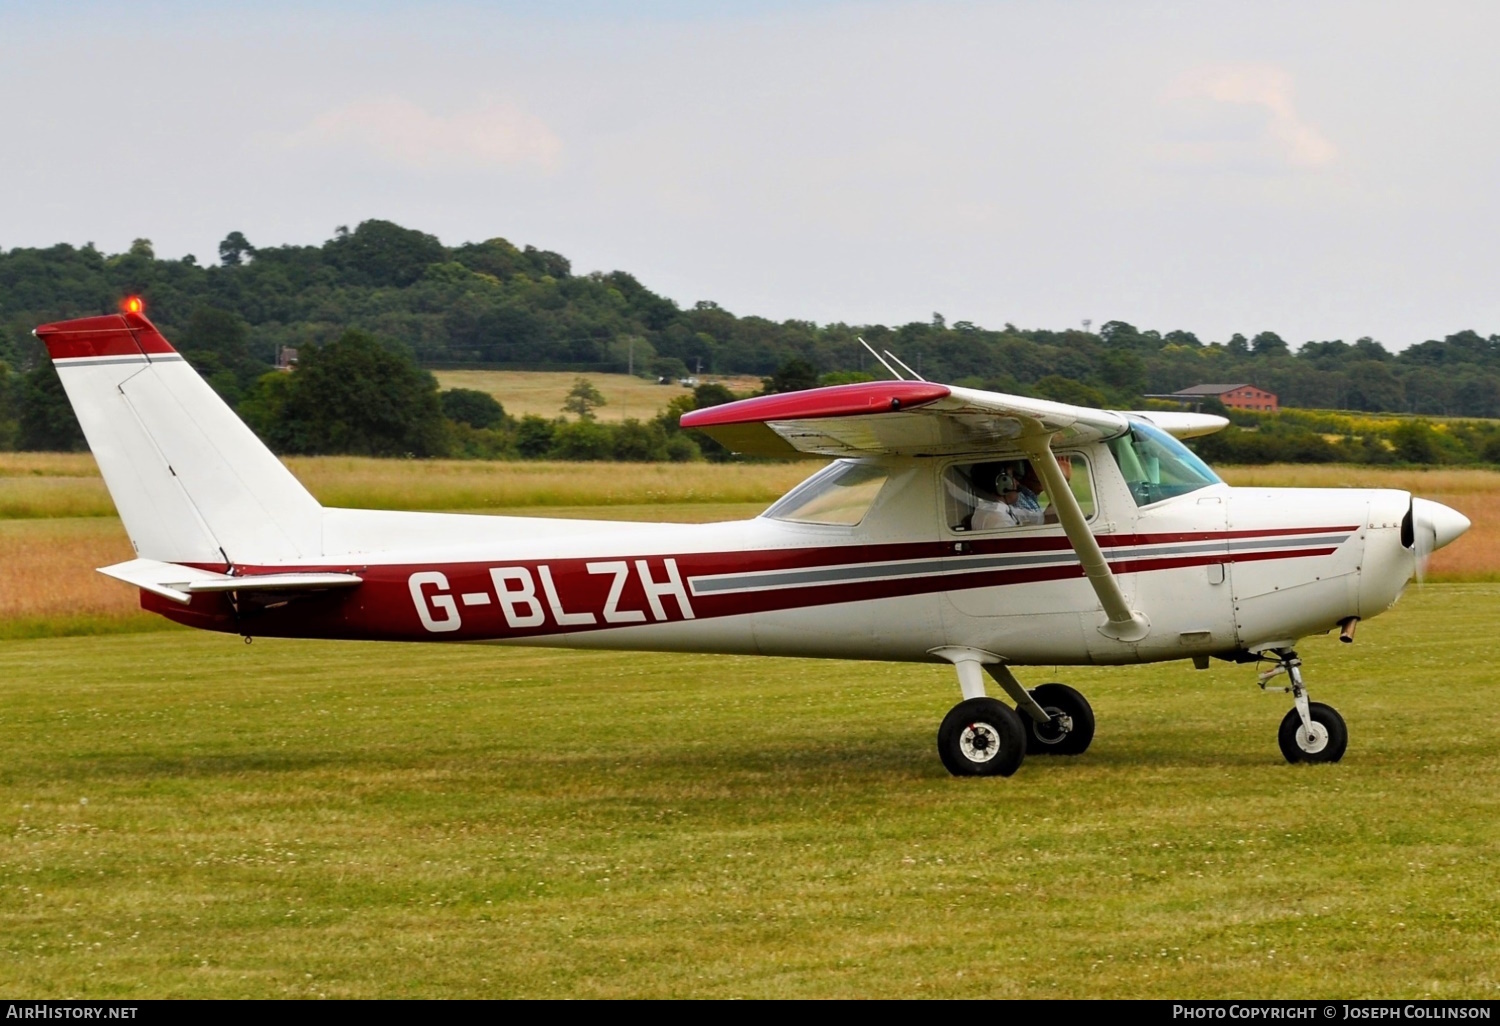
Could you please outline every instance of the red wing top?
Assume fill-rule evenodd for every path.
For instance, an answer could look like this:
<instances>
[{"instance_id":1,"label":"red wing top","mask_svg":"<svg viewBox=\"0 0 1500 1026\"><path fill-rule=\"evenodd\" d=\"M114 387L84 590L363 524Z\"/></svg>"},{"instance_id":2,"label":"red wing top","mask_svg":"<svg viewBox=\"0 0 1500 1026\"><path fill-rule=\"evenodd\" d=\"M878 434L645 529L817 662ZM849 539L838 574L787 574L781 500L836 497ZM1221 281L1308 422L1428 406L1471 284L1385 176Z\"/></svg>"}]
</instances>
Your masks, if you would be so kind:
<instances>
[{"instance_id":1,"label":"red wing top","mask_svg":"<svg viewBox=\"0 0 1500 1026\"><path fill-rule=\"evenodd\" d=\"M882 381L836 386L752 398L690 412L681 418L681 426L701 430L736 452L757 456L922 456L1019 451L1021 438L1051 435L1055 444L1079 445L1120 435L1128 429L1127 414L928 382ZM1199 414L1150 412L1131 416L1149 420L1180 438L1218 431L1228 423L1223 418Z\"/></svg>"},{"instance_id":2,"label":"red wing top","mask_svg":"<svg viewBox=\"0 0 1500 1026\"><path fill-rule=\"evenodd\" d=\"M680 420L683 427L700 429L736 452L759 456L911 456L983 453L1017 448L1021 438L1052 433L1060 443L1079 444L1121 434L1128 428L1124 415L1046 401L926 382L886 381L836 386L754 398L691 412Z\"/></svg>"}]
</instances>

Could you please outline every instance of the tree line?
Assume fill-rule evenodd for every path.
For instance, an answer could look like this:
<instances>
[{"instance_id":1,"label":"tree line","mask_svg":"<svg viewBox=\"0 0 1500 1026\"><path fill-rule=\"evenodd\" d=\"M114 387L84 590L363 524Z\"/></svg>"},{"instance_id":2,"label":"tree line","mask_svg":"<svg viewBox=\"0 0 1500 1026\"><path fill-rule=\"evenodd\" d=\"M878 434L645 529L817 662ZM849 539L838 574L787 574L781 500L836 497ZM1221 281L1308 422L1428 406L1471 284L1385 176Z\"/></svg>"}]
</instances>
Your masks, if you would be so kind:
<instances>
[{"instance_id":1,"label":"tree line","mask_svg":"<svg viewBox=\"0 0 1500 1026\"><path fill-rule=\"evenodd\" d=\"M652 292L627 272L575 274L565 256L499 239L447 247L432 235L374 219L313 246L256 246L236 231L222 240L217 264L159 258L144 238L119 255L68 245L0 252L0 447L55 448L79 444L51 366L29 330L38 323L113 310L122 295L141 294L151 317L219 392L278 450L518 456L546 453L650 452L653 458L691 458L712 443L682 437L660 418L625 428L582 417L538 424L503 416L484 427L452 414L427 369L452 367L626 371L674 379L698 373L762 375L769 391L884 374L857 340L893 351L927 378L1095 406L1140 408L1143 396L1207 382L1251 382L1278 394L1282 406L1447 417L1500 417L1500 336L1461 331L1392 353L1374 339L1308 341L1294 347L1271 330L1206 342L1187 330L1157 332L1110 320L1094 331L982 327L940 316L899 326L830 324L735 315L708 300L686 307ZM1325 432L1286 418L1240 425L1206 445L1220 458L1275 452L1278 458L1382 459L1400 448L1387 427ZM1486 434L1428 424L1435 460L1493 460ZM281 347L299 349L302 363L293 374L271 372ZM362 421L338 418L333 411L382 410ZM383 392L372 391L382 375L392 382Z\"/></svg>"}]
</instances>

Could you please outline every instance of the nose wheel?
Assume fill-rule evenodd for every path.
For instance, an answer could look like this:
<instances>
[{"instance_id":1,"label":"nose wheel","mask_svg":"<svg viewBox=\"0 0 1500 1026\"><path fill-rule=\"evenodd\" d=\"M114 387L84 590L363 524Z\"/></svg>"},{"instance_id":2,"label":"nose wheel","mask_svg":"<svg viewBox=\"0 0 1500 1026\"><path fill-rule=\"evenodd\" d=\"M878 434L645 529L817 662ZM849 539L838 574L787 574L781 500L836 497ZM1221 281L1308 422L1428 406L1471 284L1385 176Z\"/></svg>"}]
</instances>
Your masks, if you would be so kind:
<instances>
[{"instance_id":1,"label":"nose wheel","mask_svg":"<svg viewBox=\"0 0 1500 1026\"><path fill-rule=\"evenodd\" d=\"M1290 710L1284 718L1278 732L1278 742L1282 753L1289 763L1306 762L1337 762L1344 754L1348 741L1347 728L1341 715L1332 707L1322 703L1310 702L1308 711L1310 723L1305 724L1298 709Z\"/></svg>"},{"instance_id":2,"label":"nose wheel","mask_svg":"<svg viewBox=\"0 0 1500 1026\"><path fill-rule=\"evenodd\" d=\"M1294 650L1275 650L1276 666L1260 675L1259 684L1263 690L1287 692L1293 696L1294 706L1283 719L1278 730L1278 744L1283 755L1289 763L1331 763L1340 761L1347 749L1348 739L1347 727L1341 715L1330 705L1309 701L1300 670L1301 662ZM1286 686L1269 687L1267 682L1284 672L1290 681Z\"/></svg>"}]
</instances>

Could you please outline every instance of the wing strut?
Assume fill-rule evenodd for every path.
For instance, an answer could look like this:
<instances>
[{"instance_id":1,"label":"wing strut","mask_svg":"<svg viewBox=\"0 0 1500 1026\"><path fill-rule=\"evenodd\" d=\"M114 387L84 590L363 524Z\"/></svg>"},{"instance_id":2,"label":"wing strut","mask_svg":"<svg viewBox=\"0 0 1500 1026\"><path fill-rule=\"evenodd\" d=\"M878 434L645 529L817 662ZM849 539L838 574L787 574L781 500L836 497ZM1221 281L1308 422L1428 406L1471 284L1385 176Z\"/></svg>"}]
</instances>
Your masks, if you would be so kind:
<instances>
[{"instance_id":1,"label":"wing strut","mask_svg":"<svg viewBox=\"0 0 1500 1026\"><path fill-rule=\"evenodd\" d=\"M1105 636L1124 642L1140 641L1150 631L1149 620L1141 613L1131 609L1098 544L1087 524L1085 516L1050 449L1050 435L1044 431L1020 440L1046 489L1066 534L1108 618L1099 629Z\"/></svg>"}]
</instances>

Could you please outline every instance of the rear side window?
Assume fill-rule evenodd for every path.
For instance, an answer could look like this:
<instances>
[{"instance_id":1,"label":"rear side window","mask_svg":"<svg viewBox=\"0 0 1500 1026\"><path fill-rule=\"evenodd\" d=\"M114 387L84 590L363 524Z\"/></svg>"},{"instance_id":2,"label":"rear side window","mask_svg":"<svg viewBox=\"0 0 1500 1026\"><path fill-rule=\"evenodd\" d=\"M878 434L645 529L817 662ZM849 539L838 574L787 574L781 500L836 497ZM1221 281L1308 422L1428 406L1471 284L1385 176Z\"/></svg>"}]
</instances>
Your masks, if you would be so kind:
<instances>
[{"instance_id":1,"label":"rear side window","mask_svg":"<svg viewBox=\"0 0 1500 1026\"><path fill-rule=\"evenodd\" d=\"M837 461L803 482L769 508L763 515L769 518L798 523L844 526L857 525L864 517L888 480L888 471L880 466L850 461Z\"/></svg>"}]
</instances>

